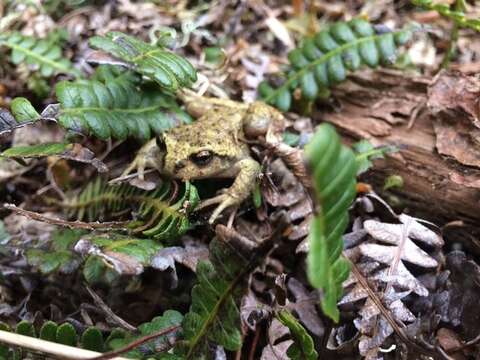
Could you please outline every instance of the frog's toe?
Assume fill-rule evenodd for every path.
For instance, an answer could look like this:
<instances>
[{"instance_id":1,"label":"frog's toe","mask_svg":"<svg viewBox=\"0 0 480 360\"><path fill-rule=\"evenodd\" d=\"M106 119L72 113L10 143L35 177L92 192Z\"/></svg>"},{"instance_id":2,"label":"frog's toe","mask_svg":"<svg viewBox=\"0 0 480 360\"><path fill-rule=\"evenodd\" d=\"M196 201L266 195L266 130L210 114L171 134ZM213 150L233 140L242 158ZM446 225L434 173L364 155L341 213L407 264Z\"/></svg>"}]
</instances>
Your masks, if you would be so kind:
<instances>
[{"instance_id":1,"label":"frog's toe","mask_svg":"<svg viewBox=\"0 0 480 360\"><path fill-rule=\"evenodd\" d=\"M209 219L209 224L213 224L222 212L227 208L238 204L239 202L237 198L227 193L224 193L203 201L196 209L197 210L207 207L214 204L218 204L218 205L213 212Z\"/></svg>"},{"instance_id":2,"label":"frog's toe","mask_svg":"<svg viewBox=\"0 0 480 360\"><path fill-rule=\"evenodd\" d=\"M127 167L121 175L121 177L124 177L128 175L133 171L136 170L139 179L143 181L144 179L144 175L146 166L146 162L145 159L141 158L137 158Z\"/></svg>"}]
</instances>

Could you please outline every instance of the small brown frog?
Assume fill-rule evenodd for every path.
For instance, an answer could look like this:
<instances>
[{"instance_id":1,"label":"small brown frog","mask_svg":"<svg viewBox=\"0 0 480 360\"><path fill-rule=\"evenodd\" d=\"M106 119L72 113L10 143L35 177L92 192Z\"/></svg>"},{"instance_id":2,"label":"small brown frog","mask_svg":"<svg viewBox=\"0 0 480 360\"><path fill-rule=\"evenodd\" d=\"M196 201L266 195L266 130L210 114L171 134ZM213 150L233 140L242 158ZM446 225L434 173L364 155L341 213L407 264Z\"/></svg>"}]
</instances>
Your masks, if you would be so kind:
<instances>
[{"instance_id":1,"label":"small brown frog","mask_svg":"<svg viewBox=\"0 0 480 360\"><path fill-rule=\"evenodd\" d=\"M165 132L150 141L141 148L136 158L123 173L123 177L137 168L139 178L143 180L145 167L153 167L166 176L184 180L216 178L235 178L234 183L215 197L203 201L197 209L218 203L208 222L213 223L225 208L240 205L252 192L261 169L260 164L251 157L249 146L245 140L253 140L260 137L268 138L270 142L280 141L285 125L283 115L277 110L261 101L248 104L215 98L201 97L189 92L182 92L180 96L190 114L198 119L193 123L176 127Z\"/></svg>"}]
</instances>

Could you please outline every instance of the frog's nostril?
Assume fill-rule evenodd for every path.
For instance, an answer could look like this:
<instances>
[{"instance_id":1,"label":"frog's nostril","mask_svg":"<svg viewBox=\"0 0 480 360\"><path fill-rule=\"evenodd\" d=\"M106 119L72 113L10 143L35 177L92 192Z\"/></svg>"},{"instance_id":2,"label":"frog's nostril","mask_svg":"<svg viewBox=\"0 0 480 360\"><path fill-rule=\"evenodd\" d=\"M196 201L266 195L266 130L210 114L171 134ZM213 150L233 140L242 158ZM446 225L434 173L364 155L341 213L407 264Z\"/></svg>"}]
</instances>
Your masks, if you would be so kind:
<instances>
[{"instance_id":1,"label":"frog's nostril","mask_svg":"<svg viewBox=\"0 0 480 360\"><path fill-rule=\"evenodd\" d=\"M181 160L179 162L178 160L175 164L175 169L178 170L179 170L185 167L186 165L185 161Z\"/></svg>"}]
</instances>

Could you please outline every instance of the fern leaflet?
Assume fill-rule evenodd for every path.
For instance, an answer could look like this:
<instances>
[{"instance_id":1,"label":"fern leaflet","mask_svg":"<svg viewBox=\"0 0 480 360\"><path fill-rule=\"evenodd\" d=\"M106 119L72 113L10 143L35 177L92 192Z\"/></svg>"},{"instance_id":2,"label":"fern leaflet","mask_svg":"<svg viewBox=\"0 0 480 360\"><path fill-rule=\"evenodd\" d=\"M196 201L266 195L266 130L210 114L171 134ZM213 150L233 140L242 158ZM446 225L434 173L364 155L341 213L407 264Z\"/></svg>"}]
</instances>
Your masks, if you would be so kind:
<instances>
[{"instance_id":1,"label":"fern leaflet","mask_svg":"<svg viewBox=\"0 0 480 360\"><path fill-rule=\"evenodd\" d=\"M129 63L133 69L141 74L146 76L157 82L163 88L173 92L182 87L188 86L197 80L196 72L192 65L185 59L161 47L148 44L131 36L118 32L110 32L103 36L94 36L88 41L92 47L105 51L120 59Z\"/></svg>"},{"instance_id":2,"label":"fern leaflet","mask_svg":"<svg viewBox=\"0 0 480 360\"><path fill-rule=\"evenodd\" d=\"M339 318L339 313L336 304L342 294L342 283L349 275L349 263L341 257L343 246L342 236L349 222L348 209L356 194L356 174L357 168L355 156L349 148L341 144L340 139L334 128L328 124L321 124L314 136L305 149L305 153L312 169L315 191L320 208L311 224L309 239L310 248L308 256L308 275L310 282L314 287L322 289L324 293L321 306L324 312L336 322Z\"/></svg>"},{"instance_id":3,"label":"fern leaflet","mask_svg":"<svg viewBox=\"0 0 480 360\"><path fill-rule=\"evenodd\" d=\"M360 18L345 22L336 22L325 30L319 32L313 37L305 39L302 46L291 51L288 56L291 68L287 72L285 80L281 86L275 88L263 81L258 88L260 97L266 102L284 111L288 111L291 106L293 93L299 88L301 97L308 100L313 100L318 97L327 98L330 94L329 88L334 85L345 80L348 70L355 71L365 64L373 68L377 67L380 63L391 64L395 62L397 47L407 42L411 34L410 29L394 32L376 32L374 27L368 22Z\"/></svg>"},{"instance_id":4,"label":"fern leaflet","mask_svg":"<svg viewBox=\"0 0 480 360\"><path fill-rule=\"evenodd\" d=\"M49 77L60 73L69 74L76 77L80 77L81 73L73 67L70 61L62 56L61 48L56 42L54 36L43 39L38 39L34 37L23 35L17 32L0 35L0 44L11 49L11 61L15 64L25 63L29 65L37 66L42 76Z\"/></svg>"},{"instance_id":5,"label":"fern leaflet","mask_svg":"<svg viewBox=\"0 0 480 360\"><path fill-rule=\"evenodd\" d=\"M130 71L123 71L113 66L100 66L91 80L63 81L56 84L56 94L60 104L59 108L48 114L49 118L56 118L61 126L67 129L94 135L102 139L114 138L121 139L131 136L145 140L151 138L152 133L159 133L176 125L180 122L190 122L190 117L180 109L173 98L159 91L140 88L140 78ZM18 98L13 101L12 112L17 121L37 120L39 116L32 108L31 104L25 98Z\"/></svg>"},{"instance_id":6,"label":"fern leaflet","mask_svg":"<svg viewBox=\"0 0 480 360\"><path fill-rule=\"evenodd\" d=\"M76 215L79 220L87 219L93 221L104 218L106 214L119 213L123 210L131 208L132 203L138 205L137 215L138 219L129 223L132 233L140 233L153 239L164 240L170 239L181 235L189 229L190 225L188 217L199 201L198 193L195 187L187 182L181 196L177 194L171 183L165 183L154 190L148 192L126 184L118 186L112 186L105 183L100 177L89 183L81 193L69 199L63 204L68 210L70 216Z\"/></svg>"}]
</instances>

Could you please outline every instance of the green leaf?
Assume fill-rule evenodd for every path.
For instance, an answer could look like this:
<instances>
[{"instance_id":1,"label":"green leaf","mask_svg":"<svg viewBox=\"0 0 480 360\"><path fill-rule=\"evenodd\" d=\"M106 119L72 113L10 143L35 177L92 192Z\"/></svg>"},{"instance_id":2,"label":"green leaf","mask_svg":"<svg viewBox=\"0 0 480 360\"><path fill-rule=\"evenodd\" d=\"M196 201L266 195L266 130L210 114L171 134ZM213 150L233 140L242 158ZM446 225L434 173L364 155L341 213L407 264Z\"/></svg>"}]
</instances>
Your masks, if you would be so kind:
<instances>
[{"instance_id":1,"label":"green leaf","mask_svg":"<svg viewBox=\"0 0 480 360\"><path fill-rule=\"evenodd\" d=\"M58 326L55 322L51 321L46 321L42 326L40 330L39 338L46 341L55 342L56 340L56 335Z\"/></svg>"},{"instance_id":2,"label":"green leaf","mask_svg":"<svg viewBox=\"0 0 480 360\"><path fill-rule=\"evenodd\" d=\"M75 215L78 220L98 221L105 218L106 214L118 213L129 208L136 211L137 220L129 225L133 234L139 233L156 240L171 240L185 233L190 227L189 216L200 200L195 187L186 181L183 191L177 192L170 182L165 182L156 189L148 192L126 184L118 186L106 184L101 178L97 178L86 186L82 192L67 199L62 205L69 210L70 217Z\"/></svg>"},{"instance_id":3,"label":"green leaf","mask_svg":"<svg viewBox=\"0 0 480 360\"><path fill-rule=\"evenodd\" d=\"M185 316L183 323L183 329L187 343L184 347L179 347L178 351L184 354L184 359L198 359L208 354L208 341L222 346L228 351L236 351L241 347L242 339L240 328L240 316L237 302L242 298L245 277L253 267L252 262L248 262L230 245L214 239L210 244L210 261L198 262L197 271L198 284L192 288L192 300L189 312Z\"/></svg>"},{"instance_id":4,"label":"green leaf","mask_svg":"<svg viewBox=\"0 0 480 360\"><path fill-rule=\"evenodd\" d=\"M69 323L63 323L62 325L58 326L56 334L56 342L65 345L70 346L74 346L74 348L77 344L78 337L74 327Z\"/></svg>"},{"instance_id":5,"label":"green leaf","mask_svg":"<svg viewBox=\"0 0 480 360\"><path fill-rule=\"evenodd\" d=\"M145 140L150 139L154 134L158 134L190 119L188 115L178 106L174 98L159 91L140 87L140 79L130 71L121 71L112 66L100 66L91 80L63 81L56 84L56 94L61 106L57 115L59 124L67 129L94 135L102 139L114 138L121 139L131 136Z\"/></svg>"},{"instance_id":6,"label":"green leaf","mask_svg":"<svg viewBox=\"0 0 480 360\"><path fill-rule=\"evenodd\" d=\"M94 327L88 327L83 333L81 337L81 344L82 348L93 351L100 352L104 352L104 345L103 336L100 330Z\"/></svg>"},{"instance_id":7,"label":"green leaf","mask_svg":"<svg viewBox=\"0 0 480 360\"><path fill-rule=\"evenodd\" d=\"M368 140L362 140L352 145L352 147L355 152L357 164L357 175L361 174L371 168L373 164L371 160L384 158L384 154L398 151L398 148L391 146L387 146L375 148Z\"/></svg>"},{"instance_id":8,"label":"green leaf","mask_svg":"<svg viewBox=\"0 0 480 360\"><path fill-rule=\"evenodd\" d=\"M317 201L320 207L310 226L309 242L310 248L307 260L309 282L315 287L323 290L324 295L321 302L323 312L335 321L339 320L339 313L336 304L342 293L342 283L348 277L349 269L349 263L341 257L343 246L342 236L348 224L348 210L356 194L356 173L357 169L355 157L352 151L341 143L338 135L333 127L328 124L322 124L305 148L305 153L313 173L313 180Z\"/></svg>"},{"instance_id":9,"label":"green leaf","mask_svg":"<svg viewBox=\"0 0 480 360\"><path fill-rule=\"evenodd\" d=\"M0 344L0 359L10 359L10 350L8 346L3 344ZM5 331L11 331L11 330L8 324L1 322L0 323L0 330Z\"/></svg>"},{"instance_id":10,"label":"green leaf","mask_svg":"<svg viewBox=\"0 0 480 360\"><path fill-rule=\"evenodd\" d=\"M25 122L34 121L38 120L41 116L35 109L27 99L23 97L18 97L13 99L11 103L11 111L15 118L17 122L22 123L20 122Z\"/></svg>"},{"instance_id":11,"label":"green leaf","mask_svg":"<svg viewBox=\"0 0 480 360\"><path fill-rule=\"evenodd\" d=\"M155 317L149 322L141 324L138 328L141 334L135 335L122 332L112 333L107 340L107 344L114 350L122 348L142 337L156 333L170 328L179 327L176 330L169 332L162 336L155 338L155 342L146 343L143 347L141 352L137 349L128 353L128 357L141 358L146 358L150 354L158 354L158 347L164 345L168 348L170 344L168 338L170 335L174 334L178 337L182 336L181 325L183 319L183 315L177 311L173 310L167 310L160 316ZM168 355L162 355L159 359L181 359L172 354Z\"/></svg>"},{"instance_id":12,"label":"green leaf","mask_svg":"<svg viewBox=\"0 0 480 360\"><path fill-rule=\"evenodd\" d=\"M67 274L71 273L77 269L79 265L79 257L73 252L72 247L80 238L84 233L84 231L67 229L61 229L53 233L47 247L44 243L40 244L41 248L32 247L26 250L25 256L26 255L28 264L33 267L37 267L41 273L47 275L57 271Z\"/></svg>"},{"instance_id":13,"label":"green leaf","mask_svg":"<svg viewBox=\"0 0 480 360\"><path fill-rule=\"evenodd\" d=\"M292 101L292 94L297 91L303 99L311 101L318 97L325 98L330 95L328 88L345 80L348 71L354 71L365 65L373 68L378 66L380 62L391 65L395 60L398 46L405 44L411 33L410 28L394 32L376 33L372 25L359 17L348 22L337 22L312 37L305 39L300 47L289 52L288 57L290 68L287 72L286 79L281 85L275 88L265 82L260 83L258 90L260 98L283 111L289 111Z\"/></svg>"},{"instance_id":14,"label":"green leaf","mask_svg":"<svg viewBox=\"0 0 480 360\"><path fill-rule=\"evenodd\" d=\"M456 9L452 9L449 5L441 3L436 3L430 0L410 0L413 4L421 7L427 10L432 10L436 11L441 15L451 20L460 26L460 27L472 29L476 31L480 31L480 20L477 18L472 18L467 16L464 11L457 11Z\"/></svg>"},{"instance_id":15,"label":"green leaf","mask_svg":"<svg viewBox=\"0 0 480 360\"><path fill-rule=\"evenodd\" d=\"M224 60L225 56L224 51L223 53L222 48L218 47L207 47L203 50L204 52L206 61L212 63L220 63Z\"/></svg>"},{"instance_id":16,"label":"green leaf","mask_svg":"<svg viewBox=\"0 0 480 360\"><path fill-rule=\"evenodd\" d=\"M33 324L28 321L24 320L22 320L16 325L15 332L18 334L31 337L36 337L36 333Z\"/></svg>"},{"instance_id":17,"label":"green leaf","mask_svg":"<svg viewBox=\"0 0 480 360\"><path fill-rule=\"evenodd\" d=\"M402 176L398 175L391 175L389 176L388 176L384 183L383 190L385 191L392 188L402 188L404 185L404 180Z\"/></svg>"},{"instance_id":18,"label":"green leaf","mask_svg":"<svg viewBox=\"0 0 480 360\"><path fill-rule=\"evenodd\" d=\"M107 52L120 59L131 64L134 70L150 78L155 81L166 90L175 91L180 87L188 86L195 82L197 78L196 72L192 65L185 59L161 47L148 44L133 37L120 32L110 32L103 36L95 36L89 39L90 45L95 48Z\"/></svg>"},{"instance_id":19,"label":"green leaf","mask_svg":"<svg viewBox=\"0 0 480 360\"><path fill-rule=\"evenodd\" d=\"M131 275L132 270L138 271L151 264L152 259L163 246L156 241L145 239L138 239L120 235L100 236L93 234L82 237L82 240L87 241L96 246L101 254L95 254L89 255L83 269L84 275L88 283L110 283L124 273Z\"/></svg>"},{"instance_id":20,"label":"green leaf","mask_svg":"<svg viewBox=\"0 0 480 360\"><path fill-rule=\"evenodd\" d=\"M14 64L27 63L25 64L36 66L43 77L48 77L62 73L71 75L76 77L80 77L81 73L73 67L69 60L63 57L60 45L58 42L58 37L52 36L42 39L23 35L17 32L11 32L0 38L0 46L5 46L11 49L11 60Z\"/></svg>"},{"instance_id":21,"label":"green leaf","mask_svg":"<svg viewBox=\"0 0 480 360\"><path fill-rule=\"evenodd\" d=\"M34 158L43 157L62 154L72 149L73 145L66 143L44 143L42 144L26 146L18 146L10 148L0 153L0 156L10 158Z\"/></svg>"},{"instance_id":22,"label":"green leaf","mask_svg":"<svg viewBox=\"0 0 480 360\"><path fill-rule=\"evenodd\" d=\"M290 359L295 360L318 360L318 354L315 349L313 340L302 325L299 322L289 311L285 310L281 310L277 315L278 320L284 325L288 327L291 335L294 341L294 343L288 348L287 353Z\"/></svg>"}]
</instances>

